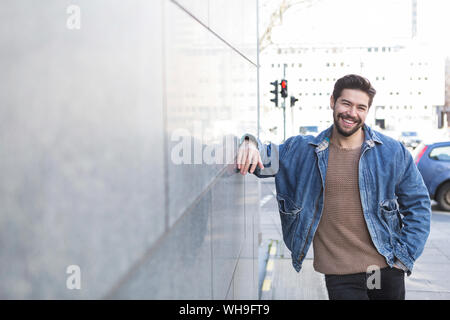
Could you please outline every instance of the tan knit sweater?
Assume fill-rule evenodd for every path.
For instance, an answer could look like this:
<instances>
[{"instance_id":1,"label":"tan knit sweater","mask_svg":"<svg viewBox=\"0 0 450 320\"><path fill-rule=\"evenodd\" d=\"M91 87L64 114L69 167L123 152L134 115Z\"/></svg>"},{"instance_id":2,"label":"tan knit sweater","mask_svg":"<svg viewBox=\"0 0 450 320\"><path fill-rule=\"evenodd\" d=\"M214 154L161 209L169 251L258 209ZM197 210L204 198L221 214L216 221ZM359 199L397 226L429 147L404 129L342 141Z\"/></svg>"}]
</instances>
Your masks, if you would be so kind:
<instances>
[{"instance_id":1,"label":"tan knit sweater","mask_svg":"<svg viewBox=\"0 0 450 320\"><path fill-rule=\"evenodd\" d=\"M361 149L360 147L353 149L342 148L330 142L329 151L328 167L326 176L323 213L313 241L314 255L314 269L320 273L329 274L346 274L366 272L369 265L376 265L382 268L387 266L385 259L382 255L378 253L372 242L363 214L360 198L358 179L358 167Z\"/></svg>"}]
</instances>

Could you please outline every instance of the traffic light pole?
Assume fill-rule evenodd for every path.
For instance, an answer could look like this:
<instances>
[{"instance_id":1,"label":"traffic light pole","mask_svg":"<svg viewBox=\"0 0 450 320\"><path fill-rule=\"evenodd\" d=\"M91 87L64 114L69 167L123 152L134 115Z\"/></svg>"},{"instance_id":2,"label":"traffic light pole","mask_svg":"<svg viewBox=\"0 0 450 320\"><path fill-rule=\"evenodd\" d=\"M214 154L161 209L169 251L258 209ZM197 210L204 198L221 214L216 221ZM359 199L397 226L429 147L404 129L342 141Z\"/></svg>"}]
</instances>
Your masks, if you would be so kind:
<instances>
[{"instance_id":1,"label":"traffic light pole","mask_svg":"<svg viewBox=\"0 0 450 320\"><path fill-rule=\"evenodd\" d=\"M286 99L288 96L288 82L286 79L286 72L287 64L283 64L283 78L280 82L280 83L276 80L270 83L274 88L269 92L275 95L274 96L270 101L274 103L276 108L279 106L278 101L279 103L278 95L280 94L283 99L283 101L281 104L281 108L283 108L283 141L287 140L286 139ZM291 95L291 107L294 107L293 106L298 99L295 99L295 97ZM278 88L279 84L280 84L281 88L281 92Z\"/></svg>"},{"instance_id":2,"label":"traffic light pole","mask_svg":"<svg viewBox=\"0 0 450 320\"><path fill-rule=\"evenodd\" d=\"M282 105L283 111L283 122L284 134L283 143L286 139L286 114L285 109L286 111L286 106L285 102L286 98L284 97L283 96L283 101ZM283 79L286 79L286 64L284 64L283 67Z\"/></svg>"}]
</instances>

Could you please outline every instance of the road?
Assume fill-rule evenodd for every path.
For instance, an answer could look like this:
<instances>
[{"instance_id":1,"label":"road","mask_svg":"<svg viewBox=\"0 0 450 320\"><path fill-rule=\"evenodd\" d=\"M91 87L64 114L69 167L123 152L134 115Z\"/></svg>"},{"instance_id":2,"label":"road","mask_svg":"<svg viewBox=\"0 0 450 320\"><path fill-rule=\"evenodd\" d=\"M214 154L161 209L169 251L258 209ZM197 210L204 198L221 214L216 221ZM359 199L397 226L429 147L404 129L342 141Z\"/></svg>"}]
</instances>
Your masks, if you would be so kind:
<instances>
[{"instance_id":1,"label":"road","mask_svg":"<svg viewBox=\"0 0 450 320\"><path fill-rule=\"evenodd\" d=\"M262 243L260 249L261 256L260 267L260 277L261 299L328 299L322 275L314 271L312 267L313 252L311 248L306 258L301 273L296 273L291 265L289 252L282 240L281 228L275 195L274 178L261 180L261 220ZM433 201L431 231L423 253L416 262L412 274L405 280L407 300L450 299L450 212L441 212ZM267 252L269 244L276 245L277 251L271 258ZM270 271L266 272L268 258L274 260L269 267ZM266 281L263 289L264 280Z\"/></svg>"}]
</instances>

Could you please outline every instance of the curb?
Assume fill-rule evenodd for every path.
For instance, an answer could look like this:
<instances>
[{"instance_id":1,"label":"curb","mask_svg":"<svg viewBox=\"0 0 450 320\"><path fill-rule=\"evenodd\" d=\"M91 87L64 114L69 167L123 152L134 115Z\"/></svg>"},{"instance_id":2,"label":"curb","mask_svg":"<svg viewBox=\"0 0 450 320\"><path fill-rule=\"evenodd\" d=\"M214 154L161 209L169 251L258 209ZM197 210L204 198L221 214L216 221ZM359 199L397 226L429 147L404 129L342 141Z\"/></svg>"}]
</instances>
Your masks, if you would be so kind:
<instances>
[{"instance_id":1,"label":"curb","mask_svg":"<svg viewBox=\"0 0 450 320\"><path fill-rule=\"evenodd\" d=\"M262 285L260 295L260 300L273 300L273 286L272 286L274 274L274 268L275 260L278 249L278 240L271 240L269 247L269 257L268 257L265 269L265 276Z\"/></svg>"}]
</instances>

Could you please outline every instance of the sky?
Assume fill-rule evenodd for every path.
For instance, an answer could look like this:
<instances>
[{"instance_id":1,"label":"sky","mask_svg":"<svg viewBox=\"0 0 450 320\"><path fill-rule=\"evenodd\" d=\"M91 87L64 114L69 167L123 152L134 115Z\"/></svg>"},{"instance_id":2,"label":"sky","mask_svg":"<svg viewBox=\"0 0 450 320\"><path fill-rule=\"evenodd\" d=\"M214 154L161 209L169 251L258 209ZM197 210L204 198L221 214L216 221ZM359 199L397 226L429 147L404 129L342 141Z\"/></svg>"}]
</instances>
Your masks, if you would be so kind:
<instances>
[{"instance_id":1,"label":"sky","mask_svg":"<svg viewBox=\"0 0 450 320\"><path fill-rule=\"evenodd\" d=\"M286 44L291 43L331 43L394 42L404 39L410 39L412 32L412 0L310 0L311 6L299 5L294 6L287 11L283 17L282 25L274 28L272 34L273 42ZM450 0L417 0L417 39L423 42L437 46L450 55L450 4ZM262 23L266 22L273 10L281 0L262 0L260 12ZM260 28L264 30L264 25Z\"/></svg>"}]
</instances>

